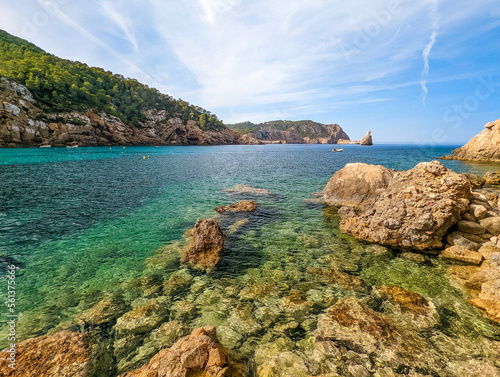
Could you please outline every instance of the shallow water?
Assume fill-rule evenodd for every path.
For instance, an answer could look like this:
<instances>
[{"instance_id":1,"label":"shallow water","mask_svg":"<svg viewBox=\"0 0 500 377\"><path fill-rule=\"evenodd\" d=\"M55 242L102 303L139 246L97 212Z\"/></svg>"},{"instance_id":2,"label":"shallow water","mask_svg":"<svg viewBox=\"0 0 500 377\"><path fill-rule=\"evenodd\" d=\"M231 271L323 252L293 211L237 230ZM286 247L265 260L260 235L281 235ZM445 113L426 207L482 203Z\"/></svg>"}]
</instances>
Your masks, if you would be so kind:
<instances>
[{"instance_id":1,"label":"shallow water","mask_svg":"<svg viewBox=\"0 0 500 377\"><path fill-rule=\"evenodd\" d=\"M447 334L478 338L500 339L500 329L467 303L463 295L450 286L444 275L445 264L434 257L421 265L399 258L397 250L377 255L367 250L369 246L339 232L337 215L318 206L304 203L311 193L322 189L334 172L350 162L378 164L398 170L409 169L417 164L451 152L452 146L427 148L402 145L365 147L346 145L343 153L332 153L330 145L267 145L261 146L82 148L0 149L0 269L3 277L9 264L18 265L16 306L17 314L22 314L18 324L18 340L43 334L99 301L107 293L122 289L121 284L144 275L165 281L174 273L186 277L187 284L174 296L169 319L179 318L189 326L217 325L224 341L241 356L249 357L270 326L284 325L291 317L313 323L319 313L345 295L366 296L371 286L391 284L422 294L450 312L450 323L442 331ZM224 259L213 273L207 275L179 268L178 260L179 247L171 246L170 261L159 272L144 262L163 246L182 239L183 232L193 226L197 218L216 217L213 207L232 203L245 198L255 199L261 207L254 215L223 216L219 219L225 231L238 220L249 220L228 238ZM327 268L333 267L363 279L362 290L352 291L326 283L305 272L308 267ZM279 300L295 291L315 304L306 314L279 314L272 320L254 316L281 305ZM499 165L462 163L457 161L442 161L456 172L470 172L478 174L498 169ZM269 190L273 195L253 197L232 194L224 191L238 183ZM308 327L284 330L296 343L307 337ZM194 309L189 316L175 311L175 302L193 303ZM0 314L6 312L5 299L6 291L1 290ZM139 297L131 293L125 299L129 305ZM0 346L6 346L6 340L0 331ZM242 294L263 291L262 297Z\"/></svg>"}]
</instances>

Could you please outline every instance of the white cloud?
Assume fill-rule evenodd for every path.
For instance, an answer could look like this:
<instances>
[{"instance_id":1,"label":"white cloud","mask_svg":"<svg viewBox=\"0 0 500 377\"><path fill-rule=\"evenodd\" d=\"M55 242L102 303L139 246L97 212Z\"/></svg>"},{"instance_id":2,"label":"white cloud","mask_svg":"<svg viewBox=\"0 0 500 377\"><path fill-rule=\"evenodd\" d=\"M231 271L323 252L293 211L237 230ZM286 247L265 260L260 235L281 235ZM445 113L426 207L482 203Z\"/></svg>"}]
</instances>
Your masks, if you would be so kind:
<instances>
[{"instance_id":1,"label":"white cloud","mask_svg":"<svg viewBox=\"0 0 500 377\"><path fill-rule=\"evenodd\" d=\"M116 24L122 30L126 37L133 47L135 52L137 53L139 48L138 43L133 30L133 23L131 18L125 16L117 11L115 3L109 1L105 1L100 3L105 15ZM123 4L121 4L123 9Z\"/></svg>"},{"instance_id":2,"label":"white cloud","mask_svg":"<svg viewBox=\"0 0 500 377\"><path fill-rule=\"evenodd\" d=\"M438 34L439 22L440 18L439 9L439 5L438 0L429 0L430 8L429 17L432 21L432 32L428 43L423 50L422 55L424 63L424 67L421 74L421 85L423 93L422 96L422 100L425 108L426 99L428 94L428 90L426 85L429 73L429 56L433 47L436 42Z\"/></svg>"}]
</instances>

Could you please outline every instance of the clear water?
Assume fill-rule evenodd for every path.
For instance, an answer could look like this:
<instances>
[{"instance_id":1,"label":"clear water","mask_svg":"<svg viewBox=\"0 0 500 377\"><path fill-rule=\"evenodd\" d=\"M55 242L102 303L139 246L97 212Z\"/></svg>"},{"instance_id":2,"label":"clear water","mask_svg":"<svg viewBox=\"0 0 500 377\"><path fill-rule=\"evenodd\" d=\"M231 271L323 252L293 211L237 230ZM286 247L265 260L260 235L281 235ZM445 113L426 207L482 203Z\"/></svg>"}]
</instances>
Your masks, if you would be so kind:
<instances>
[{"instance_id":1,"label":"clear water","mask_svg":"<svg viewBox=\"0 0 500 377\"><path fill-rule=\"evenodd\" d=\"M229 296L228 287L240 290L253 284L274 280L282 297L296 289L304 295L318 284L308 281L306 268L336 265L341 270L357 275L368 285L395 284L425 295L457 312L457 301L468 307L460 312L453 331L476 336L500 337L499 329L466 303L464 297L450 286L444 276L445 267L437 261L422 266L396 257L378 260L363 251L369 246L339 233L337 216L324 213L322 207L304 203L311 192L321 191L333 173L349 162L379 164L398 170L409 169L417 164L452 152L453 146L427 148L404 145L378 145L371 147L344 145L344 153L331 153L332 145L267 145L257 146L169 147L0 149L0 275L5 276L7 264L20 266L17 278L17 312L23 314L24 323L19 330L21 339L42 334L96 303L105 292L111 292L122 283L141 276L145 270L145 261L164 245L181 239L185 230L191 228L197 219L216 216L213 207L233 203L243 198L223 191L239 183L271 191L275 195L256 197L262 209L228 240L227 252L221 265L210 275L193 274L202 290L193 289L180 299L200 304L200 314L189 325L221 324L229 317L229 310L214 316L204 299L206 291ZM494 164L474 164L443 160L445 165L457 172L483 173L500 167ZM6 285L2 284L0 314L7 312L5 304ZM180 267L174 264L163 273L165 280ZM239 219L223 217L220 221L227 226ZM341 297L346 290L333 290L332 297ZM0 346L7 344L2 336Z\"/></svg>"}]
</instances>

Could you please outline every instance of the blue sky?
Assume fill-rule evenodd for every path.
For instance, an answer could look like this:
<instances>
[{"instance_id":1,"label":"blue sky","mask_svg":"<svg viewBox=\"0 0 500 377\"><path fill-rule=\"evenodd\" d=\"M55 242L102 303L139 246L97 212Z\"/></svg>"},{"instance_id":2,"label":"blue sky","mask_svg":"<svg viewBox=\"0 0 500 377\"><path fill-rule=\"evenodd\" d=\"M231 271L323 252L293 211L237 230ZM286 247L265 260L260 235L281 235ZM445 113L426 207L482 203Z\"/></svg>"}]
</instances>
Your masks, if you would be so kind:
<instances>
[{"instance_id":1,"label":"blue sky","mask_svg":"<svg viewBox=\"0 0 500 377\"><path fill-rule=\"evenodd\" d=\"M163 92L210 110L228 123L250 120L256 122L278 119L310 119L324 123L338 123L354 139L358 139L371 129L375 142L402 142L426 144L462 144L481 131L486 123L500 118L500 2L496 0L391 0L353 1L321 0L205 0L163 1L157 0L129 1L26 0L16 2L1 0L0 28L34 43L47 51L63 58L77 60L134 78Z\"/></svg>"}]
</instances>

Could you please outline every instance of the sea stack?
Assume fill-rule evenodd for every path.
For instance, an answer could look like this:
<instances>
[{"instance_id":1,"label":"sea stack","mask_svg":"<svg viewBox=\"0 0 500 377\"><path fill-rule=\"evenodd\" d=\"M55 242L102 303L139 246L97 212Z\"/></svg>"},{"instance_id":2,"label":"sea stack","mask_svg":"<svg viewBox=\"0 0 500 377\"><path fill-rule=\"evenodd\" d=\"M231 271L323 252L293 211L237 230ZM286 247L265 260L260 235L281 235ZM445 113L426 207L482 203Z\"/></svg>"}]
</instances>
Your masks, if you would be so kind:
<instances>
[{"instance_id":1,"label":"sea stack","mask_svg":"<svg viewBox=\"0 0 500 377\"><path fill-rule=\"evenodd\" d=\"M373 145L373 139L372 141L371 131L368 131L365 137L363 137L360 141L360 145L370 146Z\"/></svg>"}]
</instances>

